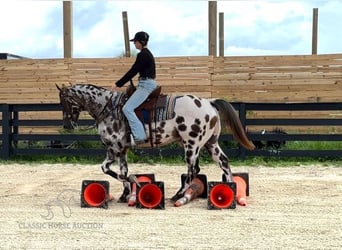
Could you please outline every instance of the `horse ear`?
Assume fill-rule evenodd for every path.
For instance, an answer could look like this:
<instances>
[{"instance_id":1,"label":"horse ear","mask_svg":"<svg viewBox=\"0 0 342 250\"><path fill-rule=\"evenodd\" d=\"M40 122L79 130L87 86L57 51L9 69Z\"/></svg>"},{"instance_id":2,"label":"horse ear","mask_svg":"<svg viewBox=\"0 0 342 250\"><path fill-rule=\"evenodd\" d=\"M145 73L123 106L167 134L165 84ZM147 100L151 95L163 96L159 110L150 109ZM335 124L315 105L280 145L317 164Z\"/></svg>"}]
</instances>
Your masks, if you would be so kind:
<instances>
[{"instance_id":1,"label":"horse ear","mask_svg":"<svg viewBox=\"0 0 342 250\"><path fill-rule=\"evenodd\" d=\"M62 84L62 87L60 87L56 84L55 84L58 90L61 91L64 89L65 89L66 85L65 87L65 84Z\"/></svg>"},{"instance_id":2,"label":"horse ear","mask_svg":"<svg viewBox=\"0 0 342 250\"><path fill-rule=\"evenodd\" d=\"M56 84L55 84L57 89L60 91L61 91L61 88Z\"/></svg>"}]
</instances>

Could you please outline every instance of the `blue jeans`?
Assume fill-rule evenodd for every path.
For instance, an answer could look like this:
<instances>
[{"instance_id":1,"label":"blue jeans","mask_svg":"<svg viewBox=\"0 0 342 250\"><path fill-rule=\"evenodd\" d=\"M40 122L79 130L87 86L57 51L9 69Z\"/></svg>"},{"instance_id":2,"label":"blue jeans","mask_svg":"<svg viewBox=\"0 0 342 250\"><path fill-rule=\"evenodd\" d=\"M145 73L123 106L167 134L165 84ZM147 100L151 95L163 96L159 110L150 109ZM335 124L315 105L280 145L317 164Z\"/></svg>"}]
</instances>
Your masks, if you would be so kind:
<instances>
[{"instance_id":1,"label":"blue jeans","mask_svg":"<svg viewBox=\"0 0 342 250\"><path fill-rule=\"evenodd\" d=\"M139 80L138 85L136 90L133 94L128 100L123 107L123 112L125 115L127 119L131 129L135 141L145 140L146 139L146 135L145 131L144 126L140 120L139 120L134 111L137 107L141 105L153 91L157 86L156 82L152 79L147 79L145 80Z\"/></svg>"}]
</instances>

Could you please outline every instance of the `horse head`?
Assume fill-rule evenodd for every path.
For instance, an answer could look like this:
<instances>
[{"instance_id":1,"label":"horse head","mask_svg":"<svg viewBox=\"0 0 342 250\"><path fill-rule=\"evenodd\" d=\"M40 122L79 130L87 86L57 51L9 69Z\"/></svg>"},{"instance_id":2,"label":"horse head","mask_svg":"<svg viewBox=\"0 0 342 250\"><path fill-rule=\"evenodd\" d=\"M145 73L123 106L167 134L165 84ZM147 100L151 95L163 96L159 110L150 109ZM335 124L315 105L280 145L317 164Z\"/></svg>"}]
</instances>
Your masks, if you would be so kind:
<instances>
[{"instance_id":1,"label":"horse head","mask_svg":"<svg viewBox=\"0 0 342 250\"><path fill-rule=\"evenodd\" d=\"M75 93L71 87L64 86L60 87L56 84L56 86L59 91L59 95L60 103L62 107L63 117L63 128L66 129L73 129L77 127L77 122L79 118L80 112L82 111L82 107L78 99L76 98Z\"/></svg>"}]
</instances>

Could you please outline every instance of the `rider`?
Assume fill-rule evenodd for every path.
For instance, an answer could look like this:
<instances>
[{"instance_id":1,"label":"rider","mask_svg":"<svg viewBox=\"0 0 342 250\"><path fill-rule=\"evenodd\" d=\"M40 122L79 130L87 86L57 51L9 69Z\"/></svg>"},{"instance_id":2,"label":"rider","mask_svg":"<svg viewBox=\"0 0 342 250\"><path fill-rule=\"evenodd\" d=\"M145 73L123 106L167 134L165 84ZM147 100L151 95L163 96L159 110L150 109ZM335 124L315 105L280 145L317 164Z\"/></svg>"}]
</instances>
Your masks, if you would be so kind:
<instances>
[{"instance_id":1,"label":"rider","mask_svg":"<svg viewBox=\"0 0 342 250\"><path fill-rule=\"evenodd\" d=\"M130 70L119 80L115 84L112 89L114 91L123 86L127 82L131 80L139 72L138 85L136 90L133 94L128 100L123 107L123 111L129 123L133 135L131 135L131 145L144 143L147 139L144 127L141 121L139 120L134 111L138 106L144 102L157 86L155 81L156 73L155 60L153 55L147 47L149 36L146 32L142 31L136 33L133 39L129 40L134 42L135 48L141 51L137 55L135 62L132 66Z\"/></svg>"}]
</instances>

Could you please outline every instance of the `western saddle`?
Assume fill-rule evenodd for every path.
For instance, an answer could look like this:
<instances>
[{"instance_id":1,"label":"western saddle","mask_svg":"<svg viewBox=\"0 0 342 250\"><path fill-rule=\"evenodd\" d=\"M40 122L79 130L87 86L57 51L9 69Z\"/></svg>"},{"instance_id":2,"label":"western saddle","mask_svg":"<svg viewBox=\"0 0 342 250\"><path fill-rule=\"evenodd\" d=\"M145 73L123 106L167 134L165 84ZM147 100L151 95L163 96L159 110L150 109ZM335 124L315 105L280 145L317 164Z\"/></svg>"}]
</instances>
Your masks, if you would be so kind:
<instances>
[{"instance_id":1,"label":"western saddle","mask_svg":"<svg viewBox=\"0 0 342 250\"><path fill-rule=\"evenodd\" d=\"M142 104L135 109L135 112L137 116L142 123L147 123L149 128L149 139L151 146L152 148L153 146L152 129L152 121L156 122L156 119L155 112L157 108L164 107L166 103L166 95L161 94L161 86L157 86L157 87L148 97ZM133 94L136 89L136 87L132 84L131 84L126 88L126 93L127 99Z\"/></svg>"}]
</instances>

